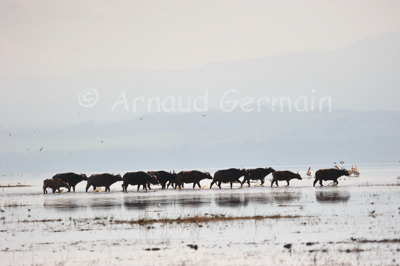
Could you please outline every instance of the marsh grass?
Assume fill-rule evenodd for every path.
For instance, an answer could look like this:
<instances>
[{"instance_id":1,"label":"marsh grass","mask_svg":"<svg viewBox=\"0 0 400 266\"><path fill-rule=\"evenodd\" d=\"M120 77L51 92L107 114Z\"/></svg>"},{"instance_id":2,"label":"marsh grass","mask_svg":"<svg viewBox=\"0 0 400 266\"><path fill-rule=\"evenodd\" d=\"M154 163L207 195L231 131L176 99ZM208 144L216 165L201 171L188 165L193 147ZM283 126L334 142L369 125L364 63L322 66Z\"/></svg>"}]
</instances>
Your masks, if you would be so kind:
<instances>
[{"instance_id":1,"label":"marsh grass","mask_svg":"<svg viewBox=\"0 0 400 266\"><path fill-rule=\"evenodd\" d=\"M67 219L71 222L78 223L82 222L86 224L90 220L94 223L105 225L107 221L112 224L129 224L133 225L135 224L145 226L158 223L165 224L197 224L215 222L243 221L246 220L262 220L275 219L273 220L282 219L291 219L304 218L304 216L296 215L273 215L265 216L257 215L253 216L237 217L227 216L223 214L212 214L205 216L201 216L197 215L189 217L167 218L154 219L146 218L142 218L134 220L119 220L112 217L97 217L90 219L74 219L70 217ZM62 222L62 219L44 219L40 220L24 220L20 222L27 223L41 223Z\"/></svg>"},{"instance_id":2,"label":"marsh grass","mask_svg":"<svg viewBox=\"0 0 400 266\"><path fill-rule=\"evenodd\" d=\"M234 217L222 215L200 216L196 216L190 217L186 217L182 218L180 217L172 219L171 218L153 219L147 219L143 218L136 220L114 220L113 222L117 224L136 224L144 226L146 225L158 223L167 224L171 224L175 223L179 224L183 223L190 224L190 223L194 224L214 222L236 221L245 220L256 220L279 219L294 219L302 217L298 215L285 215L287 216L279 215L263 216L259 215L242 217Z\"/></svg>"},{"instance_id":3,"label":"marsh grass","mask_svg":"<svg viewBox=\"0 0 400 266\"><path fill-rule=\"evenodd\" d=\"M28 187L33 187L30 185L22 185L18 184L20 185L0 185L0 188L13 188Z\"/></svg>"},{"instance_id":4,"label":"marsh grass","mask_svg":"<svg viewBox=\"0 0 400 266\"><path fill-rule=\"evenodd\" d=\"M14 202L10 202L12 203L7 203L3 205L4 208L8 208L6 207L11 208L20 207L29 206L26 204Z\"/></svg>"},{"instance_id":5,"label":"marsh grass","mask_svg":"<svg viewBox=\"0 0 400 266\"><path fill-rule=\"evenodd\" d=\"M24 220L21 222L26 223L41 223L56 222L60 222L63 220L61 219L43 219L41 220Z\"/></svg>"}]
</instances>

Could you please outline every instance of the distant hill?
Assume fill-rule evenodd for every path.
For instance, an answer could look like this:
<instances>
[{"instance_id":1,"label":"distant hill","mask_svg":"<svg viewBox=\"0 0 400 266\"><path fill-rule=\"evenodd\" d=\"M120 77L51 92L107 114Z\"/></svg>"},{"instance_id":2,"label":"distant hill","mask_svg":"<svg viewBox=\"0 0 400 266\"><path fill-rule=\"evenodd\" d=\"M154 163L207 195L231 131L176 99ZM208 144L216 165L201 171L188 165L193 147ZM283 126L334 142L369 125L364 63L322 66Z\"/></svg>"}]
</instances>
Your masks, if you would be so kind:
<instances>
[{"instance_id":1,"label":"distant hill","mask_svg":"<svg viewBox=\"0 0 400 266\"><path fill-rule=\"evenodd\" d=\"M38 75L0 76L0 88L5 96L0 98L0 120L2 124L13 124L20 123L43 124L49 121L56 124L65 124L93 120L101 122L130 119L147 112L145 106L133 111L131 106L134 99L141 96L146 98L153 97L185 97L204 96L207 90L209 108L218 109L222 95L229 89L237 90L235 97L240 99L246 96L257 97L322 97L328 96L332 98L333 109L345 109L361 111L384 110L399 110L400 87L400 32L394 32L366 39L336 51L317 51L293 53L270 57L243 61L215 63L189 69L172 71L125 69L100 69L68 74L45 76ZM84 108L79 105L77 99L80 92L87 88L94 88L99 91L100 98L98 104L92 108ZM120 108L113 112L109 111L122 92L126 93L130 108L128 112ZM75 117L78 112L81 117Z\"/></svg>"},{"instance_id":2,"label":"distant hill","mask_svg":"<svg viewBox=\"0 0 400 266\"><path fill-rule=\"evenodd\" d=\"M138 119L110 124L83 123L79 125L55 128L51 127L43 128L38 132L34 132L28 127L19 128L10 135L6 129L0 128L0 140L2 147L0 154L0 172L24 173L28 172L93 171L103 171L127 169L172 169L265 166L296 164L322 164L333 165L334 161L343 161L347 163L396 162L400 159L400 147L398 139L400 132L400 112L389 111L361 112L338 110L332 112L286 113L265 111L254 113L248 113L237 110L229 113L211 111L205 116L199 113L171 115L161 113L144 116L142 120Z\"/></svg>"}]
</instances>

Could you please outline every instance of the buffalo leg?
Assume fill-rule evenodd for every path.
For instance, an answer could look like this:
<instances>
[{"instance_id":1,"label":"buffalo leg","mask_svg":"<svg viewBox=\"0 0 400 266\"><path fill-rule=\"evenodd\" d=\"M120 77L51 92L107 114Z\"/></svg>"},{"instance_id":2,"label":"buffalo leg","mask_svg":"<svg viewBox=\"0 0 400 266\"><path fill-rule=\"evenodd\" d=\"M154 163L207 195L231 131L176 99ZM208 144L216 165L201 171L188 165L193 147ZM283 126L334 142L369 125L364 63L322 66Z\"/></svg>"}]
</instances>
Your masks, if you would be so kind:
<instances>
[{"instance_id":1,"label":"buffalo leg","mask_svg":"<svg viewBox=\"0 0 400 266\"><path fill-rule=\"evenodd\" d=\"M197 182L197 184L198 186L200 190L201 188L200 182Z\"/></svg>"},{"instance_id":2,"label":"buffalo leg","mask_svg":"<svg viewBox=\"0 0 400 266\"><path fill-rule=\"evenodd\" d=\"M316 182L317 184L318 179L316 177L313 183L313 187L315 187Z\"/></svg>"},{"instance_id":3,"label":"buffalo leg","mask_svg":"<svg viewBox=\"0 0 400 266\"><path fill-rule=\"evenodd\" d=\"M217 182L219 183L217 184L220 189L221 189L221 182Z\"/></svg>"},{"instance_id":4,"label":"buffalo leg","mask_svg":"<svg viewBox=\"0 0 400 266\"><path fill-rule=\"evenodd\" d=\"M250 187L250 179L247 179L248 186Z\"/></svg>"},{"instance_id":5,"label":"buffalo leg","mask_svg":"<svg viewBox=\"0 0 400 266\"><path fill-rule=\"evenodd\" d=\"M260 179L261 181L261 185L262 187L264 183L264 179Z\"/></svg>"},{"instance_id":6,"label":"buffalo leg","mask_svg":"<svg viewBox=\"0 0 400 266\"><path fill-rule=\"evenodd\" d=\"M278 180L275 181L275 182L277 186L278 187L279 187L278 182Z\"/></svg>"},{"instance_id":7,"label":"buffalo leg","mask_svg":"<svg viewBox=\"0 0 400 266\"><path fill-rule=\"evenodd\" d=\"M193 189L195 189L196 183L197 182L193 182Z\"/></svg>"},{"instance_id":8,"label":"buffalo leg","mask_svg":"<svg viewBox=\"0 0 400 266\"><path fill-rule=\"evenodd\" d=\"M273 187L274 179L271 181L271 187Z\"/></svg>"},{"instance_id":9,"label":"buffalo leg","mask_svg":"<svg viewBox=\"0 0 400 266\"><path fill-rule=\"evenodd\" d=\"M323 187L322 180L322 179L321 178L319 182L321 187L322 185Z\"/></svg>"},{"instance_id":10,"label":"buffalo leg","mask_svg":"<svg viewBox=\"0 0 400 266\"><path fill-rule=\"evenodd\" d=\"M287 181L287 186L289 186L289 180L285 180Z\"/></svg>"},{"instance_id":11,"label":"buffalo leg","mask_svg":"<svg viewBox=\"0 0 400 266\"><path fill-rule=\"evenodd\" d=\"M232 190L233 183L231 180L230 185L230 186Z\"/></svg>"}]
</instances>

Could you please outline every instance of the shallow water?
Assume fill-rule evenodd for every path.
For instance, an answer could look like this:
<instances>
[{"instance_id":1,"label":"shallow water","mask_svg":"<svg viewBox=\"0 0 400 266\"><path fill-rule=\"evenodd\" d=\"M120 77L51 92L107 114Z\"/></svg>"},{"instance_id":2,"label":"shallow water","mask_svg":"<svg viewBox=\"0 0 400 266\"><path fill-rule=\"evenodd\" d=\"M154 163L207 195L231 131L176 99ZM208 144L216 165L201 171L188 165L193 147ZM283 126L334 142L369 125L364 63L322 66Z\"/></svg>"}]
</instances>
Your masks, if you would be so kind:
<instances>
[{"instance_id":1,"label":"shallow water","mask_svg":"<svg viewBox=\"0 0 400 266\"><path fill-rule=\"evenodd\" d=\"M69 265L102 264L180 265L186 264L207 265L256 265L275 264L296 265L325 264L329 265L346 264L374 265L379 264L400 264L397 254L400 249L400 166L394 165L359 165L361 177L340 177L338 186L329 186L330 182L326 182L324 187L312 187L312 179L292 180L289 187L269 187L269 181L261 188L258 183L251 183L251 187L234 184L232 191L226 183L221 190L215 187L207 189L210 180L204 180L200 183L205 189L194 189L189 185L182 190L160 190L158 186L147 192L143 191L137 192L135 187L130 186L127 193L123 193L119 182L113 185L110 192L84 192L85 183L78 184L76 193L43 194L41 187L42 180L52 175L2 176L0 185L17 184L29 184L33 187L0 188L1 227L0 234L3 240L0 247L1 265L30 264L65 264ZM142 225L128 223L132 220L178 218L197 216L213 216L238 217L265 216L282 216L274 219L225 221L202 223L155 223ZM297 171L296 166L285 168Z\"/></svg>"}]
</instances>

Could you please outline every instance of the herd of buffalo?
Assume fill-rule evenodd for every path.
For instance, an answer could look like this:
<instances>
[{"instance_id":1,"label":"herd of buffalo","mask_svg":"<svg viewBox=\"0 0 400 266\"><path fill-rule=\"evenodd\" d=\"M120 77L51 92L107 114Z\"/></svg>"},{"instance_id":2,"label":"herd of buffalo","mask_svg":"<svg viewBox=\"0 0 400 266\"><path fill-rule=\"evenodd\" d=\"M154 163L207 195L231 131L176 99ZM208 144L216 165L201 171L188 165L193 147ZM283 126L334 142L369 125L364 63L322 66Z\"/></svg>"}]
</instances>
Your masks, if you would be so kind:
<instances>
[{"instance_id":1,"label":"herd of buffalo","mask_svg":"<svg viewBox=\"0 0 400 266\"><path fill-rule=\"evenodd\" d=\"M110 191L110 186L118 181L123 181L122 188L125 193L129 185L137 185L137 191L141 186L147 191L151 184L155 185L160 184L162 189L168 189L171 185L174 189L178 188L181 189L186 184L193 183L193 189L197 186L201 189L200 181L204 179L211 179L210 190L215 183L221 190L221 183L230 183L231 188L235 182L240 183L241 186L246 183L250 186L250 180L260 180L263 186L266 175L272 174L271 188L275 182L278 187L278 181L286 181L288 186L291 179L297 179L302 180L301 176L297 173L289 171L276 171L270 167L268 168L244 169L239 169L233 168L216 171L213 178L209 172L203 172L195 170L191 171L182 171L178 173L162 171L153 171L145 172L141 171L135 172L128 172L122 178L120 174L116 175L106 173L104 174L96 174L92 175L88 178L85 174L67 173L57 174L51 178L43 181L43 190L46 195L47 188L51 188L54 194L56 191L60 192L60 187L66 187L70 193L71 187L75 193L75 186L82 181L87 181L86 192L92 185L94 190L98 187L105 187L105 191ZM321 169L316 172L313 187L318 181L322 187L322 181L332 180L336 186L338 183L337 179L342 176L349 176L349 172L345 169L339 169L334 168L330 169ZM243 177L242 181L239 180Z\"/></svg>"}]
</instances>

